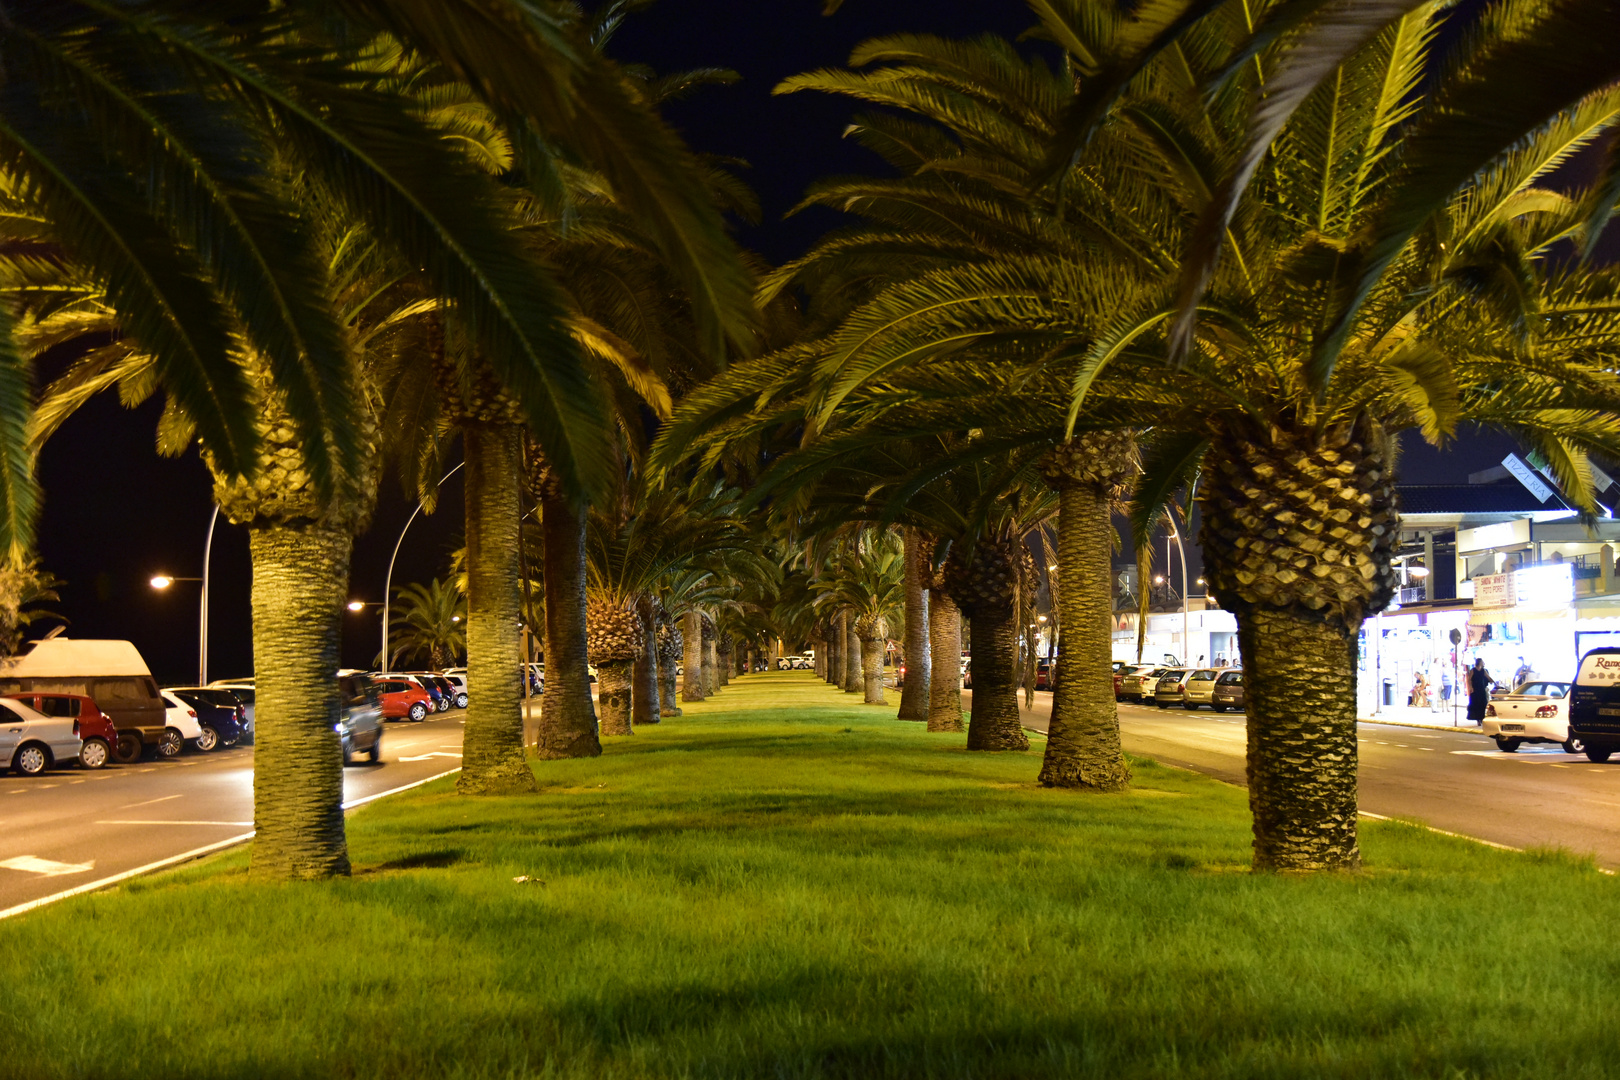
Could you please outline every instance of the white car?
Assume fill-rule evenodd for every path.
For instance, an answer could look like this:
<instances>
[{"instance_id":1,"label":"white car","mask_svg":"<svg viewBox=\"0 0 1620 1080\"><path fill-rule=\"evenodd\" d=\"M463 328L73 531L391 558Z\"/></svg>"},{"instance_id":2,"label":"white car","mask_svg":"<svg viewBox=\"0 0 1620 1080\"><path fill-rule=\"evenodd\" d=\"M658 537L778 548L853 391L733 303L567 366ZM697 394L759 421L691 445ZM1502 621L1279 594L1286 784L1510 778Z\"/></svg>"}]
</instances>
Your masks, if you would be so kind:
<instances>
[{"instance_id":1,"label":"white car","mask_svg":"<svg viewBox=\"0 0 1620 1080\"><path fill-rule=\"evenodd\" d=\"M9 768L25 776L38 776L54 765L64 765L78 760L83 745L78 732L78 724L73 718L44 715L19 701L7 700L0 704L0 773Z\"/></svg>"},{"instance_id":2,"label":"white car","mask_svg":"<svg viewBox=\"0 0 1620 1080\"><path fill-rule=\"evenodd\" d=\"M1585 749L1579 738L1570 736L1568 720L1568 698L1571 684L1567 682L1532 680L1520 685L1510 693L1494 696L1487 706L1482 732L1493 739L1500 750L1514 753L1524 742L1560 744L1567 753L1580 753Z\"/></svg>"},{"instance_id":3,"label":"white car","mask_svg":"<svg viewBox=\"0 0 1620 1080\"><path fill-rule=\"evenodd\" d=\"M206 728L201 725L194 709L170 691L162 689L161 695L165 705L165 732L160 738L156 748L159 755L165 757L173 757L179 754L184 742L190 742L201 750L214 750L218 745L218 737L211 728Z\"/></svg>"}]
</instances>

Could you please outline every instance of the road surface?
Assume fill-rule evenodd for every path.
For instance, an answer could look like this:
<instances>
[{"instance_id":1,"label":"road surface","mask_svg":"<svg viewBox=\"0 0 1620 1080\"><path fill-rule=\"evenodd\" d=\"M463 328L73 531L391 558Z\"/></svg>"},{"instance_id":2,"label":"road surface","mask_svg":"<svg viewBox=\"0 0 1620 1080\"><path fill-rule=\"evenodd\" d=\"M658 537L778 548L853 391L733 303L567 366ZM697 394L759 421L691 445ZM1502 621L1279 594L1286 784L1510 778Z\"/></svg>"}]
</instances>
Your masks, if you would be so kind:
<instances>
[{"instance_id":1,"label":"road surface","mask_svg":"<svg viewBox=\"0 0 1620 1080\"><path fill-rule=\"evenodd\" d=\"M239 746L205 754L187 750L177 758L89 771L72 768L53 770L38 778L0 775L0 914L23 904L250 833L252 829L252 748ZM452 770L460 765L463 710L452 710L422 723L391 722L384 725L383 761L376 765L361 762L345 769L345 805Z\"/></svg>"},{"instance_id":2,"label":"road surface","mask_svg":"<svg viewBox=\"0 0 1620 1080\"><path fill-rule=\"evenodd\" d=\"M1421 821L1429 826L1513 847L1561 847L1580 855L1592 855L1604 868L1620 868L1620 757L1602 766L1552 747L1526 746L1511 755L1496 750L1492 742L1476 732L1421 729L1361 722L1358 735L1360 807L1364 812ZM1120 704L1122 739L1127 752L1196 770L1234 784L1245 783L1246 722L1243 715ZM1033 709L1023 712L1026 727L1045 732L1050 716L1051 694L1037 692ZM970 707L972 693L964 692L964 705Z\"/></svg>"}]
</instances>

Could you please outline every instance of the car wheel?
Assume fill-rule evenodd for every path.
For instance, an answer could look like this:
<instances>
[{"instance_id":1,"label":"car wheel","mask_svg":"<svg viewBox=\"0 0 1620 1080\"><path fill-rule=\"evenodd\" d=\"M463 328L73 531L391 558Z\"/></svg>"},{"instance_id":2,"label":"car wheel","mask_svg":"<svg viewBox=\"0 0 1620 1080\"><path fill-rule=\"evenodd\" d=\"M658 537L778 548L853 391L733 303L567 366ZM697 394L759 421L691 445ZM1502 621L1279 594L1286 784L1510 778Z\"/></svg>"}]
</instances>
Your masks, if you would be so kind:
<instances>
[{"instance_id":1,"label":"car wheel","mask_svg":"<svg viewBox=\"0 0 1620 1080\"><path fill-rule=\"evenodd\" d=\"M456 703L457 707L465 709L467 707L469 700L468 694L464 693L457 694Z\"/></svg>"},{"instance_id":2,"label":"car wheel","mask_svg":"<svg viewBox=\"0 0 1620 1080\"><path fill-rule=\"evenodd\" d=\"M381 729L377 733L372 746L368 752L369 760L374 764L381 764Z\"/></svg>"},{"instance_id":3,"label":"car wheel","mask_svg":"<svg viewBox=\"0 0 1620 1080\"><path fill-rule=\"evenodd\" d=\"M438 712L447 712L452 706L451 701L447 698L441 698L438 704Z\"/></svg>"},{"instance_id":4,"label":"car wheel","mask_svg":"<svg viewBox=\"0 0 1620 1080\"><path fill-rule=\"evenodd\" d=\"M182 749L184 740L179 731L174 728L167 728L159 738L156 748L157 752L161 757L170 758L177 756Z\"/></svg>"},{"instance_id":5,"label":"car wheel","mask_svg":"<svg viewBox=\"0 0 1620 1080\"><path fill-rule=\"evenodd\" d=\"M1511 738L1500 736L1495 736L1494 739L1499 750L1506 753L1512 753L1517 751L1521 744L1522 740L1518 738Z\"/></svg>"},{"instance_id":6,"label":"car wheel","mask_svg":"<svg viewBox=\"0 0 1620 1080\"><path fill-rule=\"evenodd\" d=\"M352 756L350 739L346 736L340 738L341 746L342 765L346 767L352 763Z\"/></svg>"},{"instance_id":7,"label":"car wheel","mask_svg":"<svg viewBox=\"0 0 1620 1080\"><path fill-rule=\"evenodd\" d=\"M1585 741L1578 737L1572 736L1561 745L1564 752L1571 754L1583 753L1585 749Z\"/></svg>"},{"instance_id":8,"label":"car wheel","mask_svg":"<svg viewBox=\"0 0 1620 1080\"><path fill-rule=\"evenodd\" d=\"M200 729L200 735L193 741L198 751L209 752L218 748L221 742L220 738L216 730L204 724Z\"/></svg>"},{"instance_id":9,"label":"car wheel","mask_svg":"<svg viewBox=\"0 0 1620 1080\"><path fill-rule=\"evenodd\" d=\"M410 718L414 721L420 721L424 719L426 715L426 708L421 702L416 702L411 705L409 711Z\"/></svg>"},{"instance_id":10,"label":"car wheel","mask_svg":"<svg viewBox=\"0 0 1620 1080\"><path fill-rule=\"evenodd\" d=\"M133 764L139 762L142 758L144 749L142 741L138 734L125 732L120 732L117 736L114 752L114 759L121 764Z\"/></svg>"},{"instance_id":11,"label":"car wheel","mask_svg":"<svg viewBox=\"0 0 1620 1080\"><path fill-rule=\"evenodd\" d=\"M1188 702L1184 702L1184 708L1188 711L1196 711L1198 707L1197 703Z\"/></svg>"},{"instance_id":12,"label":"car wheel","mask_svg":"<svg viewBox=\"0 0 1620 1080\"><path fill-rule=\"evenodd\" d=\"M1211 709L1217 713L1223 713L1227 710L1227 706L1219 704L1212 704Z\"/></svg>"},{"instance_id":13,"label":"car wheel","mask_svg":"<svg viewBox=\"0 0 1620 1080\"><path fill-rule=\"evenodd\" d=\"M1163 709L1168 709L1168 703L1166 702L1154 701L1158 708Z\"/></svg>"},{"instance_id":14,"label":"car wheel","mask_svg":"<svg viewBox=\"0 0 1620 1080\"><path fill-rule=\"evenodd\" d=\"M79 758L81 765L88 769L101 769L107 764L111 756L111 750L106 741L98 738L93 737L84 741Z\"/></svg>"},{"instance_id":15,"label":"car wheel","mask_svg":"<svg viewBox=\"0 0 1620 1080\"><path fill-rule=\"evenodd\" d=\"M29 744L20 748L13 757L13 767L19 773L26 776L37 776L45 771L49 763L49 756L44 747L36 744Z\"/></svg>"},{"instance_id":16,"label":"car wheel","mask_svg":"<svg viewBox=\"0 0 1620 1080\"><path fill-rule=\"evenodd\" d=\"M1596 763L1604 763L1609 760L1612 751L1608 748L1599 748L1587 747L1584 752L1589 761Z\"/></svg>"}]
</instances>

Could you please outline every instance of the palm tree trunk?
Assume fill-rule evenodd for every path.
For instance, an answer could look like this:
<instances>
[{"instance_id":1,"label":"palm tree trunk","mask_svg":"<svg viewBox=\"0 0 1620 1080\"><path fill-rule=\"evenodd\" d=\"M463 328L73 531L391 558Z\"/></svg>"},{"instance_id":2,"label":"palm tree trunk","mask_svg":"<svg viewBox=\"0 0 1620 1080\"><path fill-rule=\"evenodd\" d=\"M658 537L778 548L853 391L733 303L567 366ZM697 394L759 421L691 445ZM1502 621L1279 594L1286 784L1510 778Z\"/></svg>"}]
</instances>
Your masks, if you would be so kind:
<instances>
[{"instance_id":1,"label":"palm tree trunk","mask_svg":"<svg viewBox=\"0 0 1620 1080\"><path fill-rule=\"evenodd\" d=\"M512 677L523 671L519 545L520 518L519 487L522 477L521 428L505 424L466 424L463 429L465 453L465 531L468 580L467 612L468 688L470 701L463 732L463 764L456 788L462 794L502 794L535 790L535 780L524 753L521 680Z\"/></svg>"},{"instance_id":2,"label":"palm tree trunk","mask_svg":"<svg viewBox=\"0 0 1620 1080\"><path fill-rule=\"evenodd\" d=\"M705 697L703 675L703 650L701 630L701 615L694 610L687 613L683 618L683 630L684 650L681 700L688 702L702 701Z\"/></svg>"},{"instance_id":3,"label":"palm tree trunk","mask_svg":"<svg viewBox=\"0 0 1620 1080\"><path fill-rule=\"evenodd\" d=\"M768 670L773 671L777 670L779 658L779 650L777 641L773 636L769 641L767 647L767 664Z\"/></svg>"},{"instance_id":4,"label":"palm tree trunk","mask_svg":"<svg viewBox=\"0 0 1620 1080\"><path fill-rule=\"evenodd\" d=\"M643 629L643 657L635 662L633 673L632 720L634 726L660 723L661 719L660 698L660 676L656 614L653 598L649 595L642 595L637 602L637 610Z\"/></svg>"},{"instance_id":5,"label":"palm tree trunk","mask_svg":"<svg viewBox=\"0 0 1620 1080\"><path fill-rule=\"evenodd\" d=\"M1030 745L1021 724L1018 697L1017 651L1018 635L1016 608L1003 611L982 611L969 620L973 646L973 695L967 742L969 750L1025 750Z\"/></svg>"},{"instance_id":6,"label":"palm tree trunk","mask_svg":"<svg viewBox=\"0 0 1620 1080\"><path fill-rule=\"evenodd\" d=\"M886 649L887 638L881 637L861 638L864 700L864 704L887 705L884 692L883 675L883 662Z\"/></svg>"},{"instance_id":7,"label":"palm tree trunk","mask_svg":"<svg viewBox=\"0 0 1620 1080\"><path fill-rule=\"evenodd\" d=\"M928 598L925 580L930 576L923 564L926 554L920 531L910 526L903 530L905 561L905 625L904 662L906 667L898 715L899 719L926 720L929 712L932 663L929 640L929 619Z\"/></svg>"},{"instance_id":8,"label":"palm tree trunk","mask_svg":"<svg viewBox=\"0 0 1620 1080\"><path fill-rule=\"evenodd\" d=\"M602 752L596 716L592 706L587 658L587 622L585 518L554 485L547 485L540 498L543 539L543 578L545 586L546 668L537 746L538 756L547 760L599 756Z\"/></svg>"},{"instance_id":9,"label":"palm tree trunk","mask_svg":"<svg viewBox=\"0 0 1620 1080\"><path fill-rule=\"evenodd\" d=\"M831 638L829 642L828 666L824 677L830 685L841 688L843 675L843 655L847 642L847 629L841 612L833 617Z\"/></svg>"},{"instance_id":10,"label":"palm tree trunk","mask_svg":"<svg viewBox=\"0 0 1620 1080\"><path fill-rule=\"evenodd\" d=\"M849 612L844 612L847 647L844 660L844 667L842 688L847 693L864 693L864 684L860 640L855 628L855 616Z\"/></svg>"},{"instance_id":11,"label":"palm tree trunk","mask_svg":"<svg viewBox=\"0 0 1620 1080\"><path fill-rule=\"evenodd\" d=\"M723 652L716 645L716 672L719 686L723 688L728 685L731 677L733 653L728 641L728 646Z\"/></svg>"},{"instance_id":12,"label":"palm tree trunk","mask_svg":"<svg viewBox=\"0 0 1620 1080\"><path fill-rule=\"evenodd\" d=\"M1057 595L1059 626L1064 642L1064 676L1055 689L1046 751L1039 779L1046 786L1085 788L1100 791L1124 790L1131 776L1123 755L1110 664L1112 652L1111 525L1108 501L1093 487L1076 484L1060 489L1058 536L1058 576L1064 587Z\"/></svg>"},{"instance_id":13,"label":"palm tree trunk","mask_svg":"<svg viewBox=\"0 0 1620 1080\"><path fill-rule=\"evenodd\" d=\"M702 643L702 658L701 663L704 689L706 697L718 694L720 686L718 680L716 646L715 639L711 636Z\"/></svg>"},{"instance_id":14,"label":"palm tree trunk","mask_svg":"<svg viewBox=\"0 0 1620 1080\"><path fill-rule=\"evenodd\" d=\"M258 676L253 780L256 833L250 856L250 876L270 880L307 880L349 874L343 811L343 770L337 725L341 711L336 680L343 605L347 594L352 537L347 530L272 526L251 529L253 646Z\"/></svg>"},{"instance_id":15,"label":"palm tree trunk","mask_svg":"<svg viewBox=\"0 0 1620 1080\"><path fill-rule=\"evenodd\" d=\"M1260 870L1356 869L1360 862L1357 834L1356 639L1311 612L1255 606L1238 615L1239 638L1244 659L1248 744L1247 774L1254 835L1254 866Z\"/></svg>"},{"instance_id":16,"label":"palm tree trunk","mask_svg":"<svg viewBox=\"0 0 1620 1080\"><path fill-rule=\"evenodd\" d=\"M633 673L634 661L620 660L597 664L598 706L599 710L601 734L609 736L630 735L634 733L631 720Z\"/></svg>"},{"instance_id":17,"label":"palm tree trunk","mask_svg":"<svg viewBox=\"0 0 1620 1080\"><path fill-rule=\"evenodd\" d=\"M961 616L955 604L941 589L933 588L928 593L931 659L931 674L927 730L935 732L962 732L964 728L961 698Z\"/></svg>"}]
</instances>

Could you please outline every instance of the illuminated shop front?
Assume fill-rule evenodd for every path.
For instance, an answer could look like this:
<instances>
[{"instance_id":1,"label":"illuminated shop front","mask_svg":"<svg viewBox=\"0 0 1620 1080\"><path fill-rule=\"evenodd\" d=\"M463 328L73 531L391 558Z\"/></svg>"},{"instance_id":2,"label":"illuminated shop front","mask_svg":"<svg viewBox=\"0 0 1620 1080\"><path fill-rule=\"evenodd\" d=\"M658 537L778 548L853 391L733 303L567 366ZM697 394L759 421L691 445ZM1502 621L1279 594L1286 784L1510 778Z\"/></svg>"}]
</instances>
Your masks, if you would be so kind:
<instances>
[{"instance_id":1,"label":"illuminated shop front","mask_svg":"<svg viewBox=\"0 0 1620 1080\"><path fill-rule=\"evenodd\" d=\"M1517 673L1527 668L1536 678L1573 680L1578 657L1576 640L1577 622L1573 568L1567 561L1532 566L1509 573L1475 578L1475 604L1469 615L1465 657L1469 666L1479 658L1496 681L1509 686Z\"/></svg>"}]
</instances>

